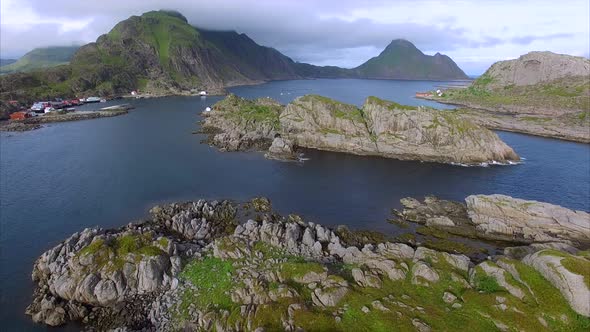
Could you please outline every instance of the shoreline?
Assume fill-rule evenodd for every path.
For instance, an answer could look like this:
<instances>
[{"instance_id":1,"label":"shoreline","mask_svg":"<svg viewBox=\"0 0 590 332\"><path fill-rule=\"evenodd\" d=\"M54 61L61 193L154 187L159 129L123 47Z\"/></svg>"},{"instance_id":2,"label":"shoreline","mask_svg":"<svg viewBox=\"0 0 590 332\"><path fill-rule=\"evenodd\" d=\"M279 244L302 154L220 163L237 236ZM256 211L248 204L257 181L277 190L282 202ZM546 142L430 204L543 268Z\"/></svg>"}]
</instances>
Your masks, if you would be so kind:
<instances>
[{"instance_id":1,"label":"shoreline","mask_svg":"<svg viewBox=\"0 0 590 332\"><path fill-rule=\"evenodd\" d=\"M117 105L109 107L96 111L77 111L63 114L45 115L35 117L27 118L23 120L9 120L0 122L0 131L11 132L17 132L28 131L42 128L42 124L61 122L65 122L86 120L110 117L120 116L128 113L128 110L132 108L130 105Z\"/></svg>"},{"instance_id":2,"label":"shoreline","mask_svg":"<svg viewBox=\"0 0 590 332\"><path fill-rule=\"evenodd\" d=\"M470 320L487 320L493 327L497 318L513 327L522 327L519 319L506 321L505 310L509 309L527 315L568 315L568 319L559 321L567 327L589 318L588 308L582 303L589 289L569 276L580 272L558 263L559 269L548 269L557 257L584 261L584 251L561 242L536 242L521 246L518 240L490 255L474 259L444 247L433 249L426 243L389 239L380 232L351 231L340 227L333 228L306 221L297 215L282 216L274 212L269 199L258 197L245 202L200 200L152 207L148 218L116 228L88 228L75 233L41 255L35 262L32 275L35 285L34 297L26 312L35 322L55 326L76 322L101 330L121 328L159 330L209 330L214 326L227 331L256 330L260 327L282 330L307 330L314 327L316 319L335 328L353 326L352 330L373 325L350 319L349 311L354 310L385 326L427 326L437 330L449 329L446 321L430 315L416 316L416 312L443 312L464 320L470 318L463 311L483 310L486 314ZM547 292L560 306L547 306L544 298ZM506 305L500 311L488 304L489 300L497 303ZM528 299L528 293L542 301L532 306ZM281 323L274 325L280 316L289 317ZM398 313L394 321L389 320L393 311ZM550 281L530 283L543 277ZM269 307L272 312L260 316Z\"/></svg>"}]
</instances>

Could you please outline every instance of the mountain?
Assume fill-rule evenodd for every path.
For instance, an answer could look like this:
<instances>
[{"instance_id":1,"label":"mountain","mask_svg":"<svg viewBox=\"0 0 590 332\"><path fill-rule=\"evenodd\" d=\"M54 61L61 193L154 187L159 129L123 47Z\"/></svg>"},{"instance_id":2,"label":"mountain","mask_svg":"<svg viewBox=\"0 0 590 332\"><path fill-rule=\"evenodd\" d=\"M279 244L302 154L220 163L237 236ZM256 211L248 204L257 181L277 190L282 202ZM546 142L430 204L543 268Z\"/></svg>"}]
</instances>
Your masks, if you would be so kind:
<instances>
[{"instance_id":1,"label":"mountain","mask_svg":"<svg viewBox=\"0 0 590 332\"><path fill-rule=\"evenodd\" d=\"M295 72L295 62L274 49L258 45L244 34L200 30L188 24L187 20L179 13L167 11L152 11L139 16L133 16L119 23L108 33L99 37L97 41L81 47L74 55L69 65L36 72L29 75L12 75L2 78L4 86L12 86L11 91L3 91L2 99L42 98L68 94L79 94L120 95L136 89L156 94L187 93L194 89L221 90L227 86L255 83L268 80L303 78Z\"/></svg>"},{"instance_id":2,"label":"mountain","mask_svg":"<svg viewBox=\"0 0 590 332\"><path fill-rule=\"evenodd\" d=\"M425 55L409 41L402 39L396 39L391 42L380 55L369 60L353 70L358 77L376 79L400 79L423 80L439 80L470 79L456 64L452 59L445 55L437 53L433 56Z\"/></svg>"},{"instance_id":3,"label":"mountain","mask_svg":"<svg viewBox=\"0 0 590 332\"><path fill-rule=\"evenodd\" d=\"M78 50L79 46L71 46L69 47L61 46L56 47L36 48L24 55L23 57L12 63L3 64L0 68L0 73L8 73L29 71L37 69L52 67L68 63L76 51Z\"/></svg>"},{"instance_id":4,"label":"mountain","mask_svg":"<svg viewBox=\"0 0 590 332\"><path fill-rule=\"evenodd\" d=\"M99 37L95 42L79 47L69 64L28 73L18 73L0 76L1 89L0 100L29 100L92 94L104 96L113 96L126 94L133 90L139 90L156 95L186 94L203 89L213 92L222 92L224 87L259 83L265 81L310 78L351 78L355 77L419 79L444 79L465 78L463 72L447 57L438 55L433 57L426 56L406 41L414 51L405 53L412 57L406 60L400 58L400 47L393 43L378 57L355 69L347 69L331 66L322 67L296 62L272 48L259 45L246 35L230 31L210 31L191 26L185 17L174 11L152 11L139 16L133 16L119 23L108 33Z\"/></svg>"}]
</instances>

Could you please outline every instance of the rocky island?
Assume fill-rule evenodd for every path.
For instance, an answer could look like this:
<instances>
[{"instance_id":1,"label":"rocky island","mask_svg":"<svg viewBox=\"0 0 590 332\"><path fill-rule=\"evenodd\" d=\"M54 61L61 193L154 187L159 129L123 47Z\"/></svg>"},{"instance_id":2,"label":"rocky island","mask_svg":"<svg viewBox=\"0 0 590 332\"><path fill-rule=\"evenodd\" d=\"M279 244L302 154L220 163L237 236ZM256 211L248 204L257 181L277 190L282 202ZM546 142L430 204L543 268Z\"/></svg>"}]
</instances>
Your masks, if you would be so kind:
<instances>
[{"instance_id":1,"label":"rocky island","mask_svg":"<svg viewBox=\"0 0 590 332\"><path fill-rule=\"evenodd\" d=\"M299 97L285 107L268 98L251 101L231 95L213 106L211 111L204 114L205 119L202 125L205 132L210 134L210 143L224 150L270 149L267 156L289 158L294 150L299 147L408 160L413 160L474 165L484 163L506 163L519 161L518 155L492 132L479 126L451 111L443 111L422 107L407 106L369 96L361 108L316 95Z\"/></svg>"},{"instance_id":2,"label":"rocky island","mask_svg":"<svg viewBox=\"0 0 590 332\"><path fill-rule=\"evenodd\" d=\"M502 254L477 262L465 256L396 242L371 242L366 238L303 220L297 215L281 216L273 212L269 200L257 198L241 204L229 201L199 201L153 207L149 219L116 229L91 228L76 233L41 256L35 263L32 276L37 286L34 300L26 311L37 322L55 326L78 320L90 328L102 330L113 329L155 331L190 330L255 331L321 331L398 330L419 331L468 329L509 331L583 330L590 326L589 288L590 266L588 252L563 244L546 244L506 248Z\"/></svg>"},{"instance_id":3,"label":"rocky island","mask_svg":"<svg viewBox=\"0 0 590 332\"><path fill-rule=\"evenodd\" d=\"M531 52L513 60L501 61L494 64L481 76L465 89L447 89L440 97L435 95L425 98L465 107L461 111L465 117L487 128L511 131L581 142L590 143L590 59L547 52Z\"/></svg>"}]
</instances>

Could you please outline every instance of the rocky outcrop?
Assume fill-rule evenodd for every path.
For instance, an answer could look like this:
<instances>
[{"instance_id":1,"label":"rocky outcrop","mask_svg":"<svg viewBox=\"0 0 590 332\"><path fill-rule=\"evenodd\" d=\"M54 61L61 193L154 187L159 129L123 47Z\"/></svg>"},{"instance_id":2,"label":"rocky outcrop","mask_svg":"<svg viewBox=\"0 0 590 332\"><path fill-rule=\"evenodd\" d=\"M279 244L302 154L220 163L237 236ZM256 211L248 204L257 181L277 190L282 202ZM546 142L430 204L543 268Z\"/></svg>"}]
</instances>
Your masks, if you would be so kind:
<instances>
[{"instance_id":1,"label":"rocky outcrop","mask_svg":"<svg viewBox=\"0 0 590 332\"><path fill-rule=\"evenodd\" d=\"M582 211L576 211L552 204L534 201L518 199L503 195L473 195L466 198L467 209L470 220L474 223L477 232L486 236L507 239L521 239L526 242L557 242L590 243L590 214Z\"/></svg>"},{"instance_id":2,"label":"rocky outcrop","mask_svg":"<svg viewBox=\"0 0 590 332\"><path fill-rule=\"evenodd\" d=\"M555 242L584 247L590 245L590 214L583 211L576 211L552 204L534 201L524 200L502 195L472 195L465 198L466 204L441 200L428 196L423 203L411 198L401 199L404 210L396 213L401 219L418 223L459 235L490 240L497 240L521 243L550 243Z\"/></svg>"},{"instance_id":3,"label":"rocky outcrop","mask_svg":"<svg viewBox=\"0 0 590 332\"><path fill-rule=\"evenodd\" d=\"M106 230L99 228L90 228L74 234L60 244L44 253L35 263L31 278L37 283L34 302L26 309L34 321L54 326L63 324L70 320L82 320L100 325L102 329L117 327L110 325L124 322L131 327L144 325L150 302L166 291L174 290L179 284L177 277L181 270L181 260L199 254L203 246L215 236L231 230L235 209L227 202L222 203L199 201L194 203L176 204L151 209L152 220L144 223L131 224L116 230ZM104 315L91 316L92 307L104 309ZM104 323L105 316L113 315ZM134 302L139 308L129 305Z\"/></svg>"},{"instance_id":4,"label":"rocky outcrop","mask_svg":"<svg viewBox=\"0 0 590 332\"><path fill-rule=\"evenodd\" d=\"M255 142L263 141L268 143L271 138L280 136L269 155L290 155L295 147L302 147L364 155L371 155L406 160L416 160L449 163L471 164L494 163L508 163L520 160L518 155L492 132L476 125L453 113L418 107L405 106L373 97L369 97L361 109L320 96L310 95L298 98L281 110L278 105L267 100L248 101L232 96L214 106L212 111L207 113L203 125L206 133L209 128L216 128L209 137L212 143L224 150L243 150L251 148Z\"/></svg>"},{"instance_id":5,"label":"rocky outcrop","mask_svg":"<svg viewBox=\"0 0 590 332\"><path fill-rule=\"evenodd\" d=\"M554 250L542 250L526 256L523 260L524 263L533 267L555 286L567 300L576 312L590 318L590 260L581 257Z\"/></svg>"},{"instance_id":6,"label":"rocky outcrop","mask_svg":"<svg viewBox=\"0 0 590 332\"><path fill-rule=\"evenodd\" d=\"M277 134L268 150L268 151L265 155L266 158L280 160L297 160L298 157L293 146L293 142L289 140L283 138Z\"/></svg>"},{"instance_id":7,"label":"rocky outcrop","mask_svg":"<svg viewBox=\"0 0 590 332\"><path fill-rule=\"evenodd\" d=\"M251 101L231 94L224 99L213 106L211 111L203 114L204 118L202 125L202 131L209 134L209 142L224 151L267 150L272 144L273 140L277 134L279 129L279 115L283 108L279 103L269 98L262 98Z\"/></svg>"},{"instance_id":8,"label":"rocky outcrop","mask_svg":"<svg viewBox=\"0 0 590 332\"><path fill-rule=\"evenodd\" d=\"M444 330L448 328L444 320L429 316L426 312L445 312L484 326L500 326L527 329L531 327L504 315L505 310L526 317L540 313L562 328L576 329L580 321L572 317L571 309L563 310L566 299L552 296L554 288L539 275L547 272L530 255L524 261L540 271L526 271L523 262L497 257L477 265L467 257L399 243L386 242L352 246L327 227L306 221L295 215L283 217L272 212L268 199L258 198L245 204L200 201L153 207L150 219L114 230L90 229L77 233L44 254L35 263L33 279L37 284L34 301L26 311L35 321L55 326L71 320L79 320L97 330L113 329L154 331L195 330L249 331L274 330L297 331L314 329L320 321L322 328L337 330L349 325L362 329L377 325L390 330L400 326L422 330ZM483 306L473 297L495 297L497 304ZM536 303L546 303L546 291L555 307L542 307ZM567 277L579 281L579 270ZM475 318L465 314L462 310L479 313ZM524 320L536 328L541 321ZM579 255L567 259L584 260ZM564 268L570 268L569 263L561 261Z\"/></svg>"},{"instance_id":9,"label":"rocky outcrop","mask_svg":"<svg viewBox=\"0 0 590 332\"><path fill-rule=\"evenodd\" d=\"M586 58L549 52L530 52L521 56L517 59L495 62L483 75L490 78L490 87L502 87L512 85L520 86L525 85L531 85L548 82L567 77L577 77L575 76L588 77L590 74L590 60Z\"/></svg>"}]
</instances>

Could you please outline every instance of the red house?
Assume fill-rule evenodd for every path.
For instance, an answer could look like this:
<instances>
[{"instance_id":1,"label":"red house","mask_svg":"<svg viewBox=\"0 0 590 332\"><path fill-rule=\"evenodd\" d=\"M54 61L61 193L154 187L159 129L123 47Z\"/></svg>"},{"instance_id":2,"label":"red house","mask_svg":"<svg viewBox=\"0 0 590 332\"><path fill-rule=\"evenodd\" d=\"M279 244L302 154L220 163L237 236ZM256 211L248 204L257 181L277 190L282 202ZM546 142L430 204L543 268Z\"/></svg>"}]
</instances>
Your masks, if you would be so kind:
<instances>
[{"instance_id":1,"label":"red house","mask_svg":"<svg viewBox=\"0 0 590 332\"><path fill-rule=\"evenodd\" d=\"M20 111L18 112L17 112L10 114L10 119L13 120L23 120L26 118L30 117L30 115L29 114L25 112Z\"/></svg>"}]
</instances>

